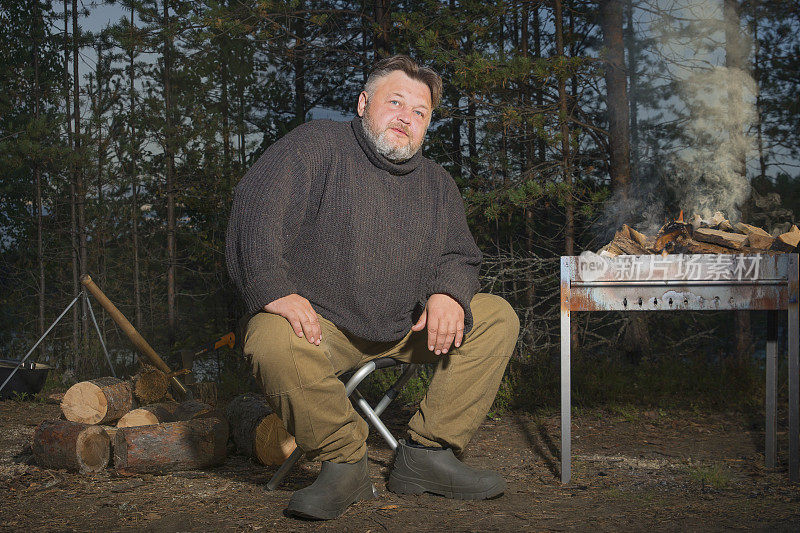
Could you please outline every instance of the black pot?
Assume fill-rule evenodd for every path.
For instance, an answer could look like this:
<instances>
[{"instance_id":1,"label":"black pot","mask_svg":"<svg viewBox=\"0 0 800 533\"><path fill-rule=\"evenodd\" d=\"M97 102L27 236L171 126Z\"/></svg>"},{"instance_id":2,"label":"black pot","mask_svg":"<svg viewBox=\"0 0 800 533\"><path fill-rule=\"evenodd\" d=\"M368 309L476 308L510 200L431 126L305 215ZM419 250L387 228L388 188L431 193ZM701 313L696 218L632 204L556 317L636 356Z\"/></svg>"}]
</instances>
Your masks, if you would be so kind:
<instances>
[{"instance_id":1,"label":"black pot","mask_svg":"<svg viewBox=\"0 0 800 533\"><path fill-rule=\"evenodd\" d=\"M40 363L32 363L26 362L21 365L10 380L0 392L0 399L7 399L25 393L33 395L39 392L44 385L48 372L52 367L46 364ZM5 381L19 363L18 361L0 360L0 385Z\"/></svg>"}]
</instances>

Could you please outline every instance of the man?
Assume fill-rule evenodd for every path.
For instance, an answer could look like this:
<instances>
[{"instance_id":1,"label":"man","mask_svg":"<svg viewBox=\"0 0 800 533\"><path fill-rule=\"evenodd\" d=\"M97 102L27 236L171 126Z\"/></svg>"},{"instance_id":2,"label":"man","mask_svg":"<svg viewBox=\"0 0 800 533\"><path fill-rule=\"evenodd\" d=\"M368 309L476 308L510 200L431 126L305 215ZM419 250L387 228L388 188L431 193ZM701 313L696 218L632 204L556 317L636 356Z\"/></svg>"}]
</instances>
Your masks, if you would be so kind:
<instances>
[{"instance_id":1,"label":"man","mask_svg":"<svg viewBox=\"0 0 800 533\"><path fill-rule=\"evenodd\" d=\"M366 442L368 425L354 410L337 375L375 358L389 356L405 362L431 362L437 365L430 387L408 427L408 441L401 441L387 487L395 493L433 493L460 499L490 498L502 493L506 484L497 473L472 469L456 458L484 418L494 398L518 336L519 320L510 305L498 296L477 293L481 253L468 229L461 195L447 171L421 155L420 148L443 88L439 75L402 55L378 61L358 98L357 117L350 122L314 121L301 125L270 146L236 187L226 243L227 268L245 300L250 317L243 346L269 402L308 458L322 461L321 473L312 485L294 493L286 511L297 516L320 519L337 518L352 502L375 496L367 471Z\"/></svg>"}]
</instances>

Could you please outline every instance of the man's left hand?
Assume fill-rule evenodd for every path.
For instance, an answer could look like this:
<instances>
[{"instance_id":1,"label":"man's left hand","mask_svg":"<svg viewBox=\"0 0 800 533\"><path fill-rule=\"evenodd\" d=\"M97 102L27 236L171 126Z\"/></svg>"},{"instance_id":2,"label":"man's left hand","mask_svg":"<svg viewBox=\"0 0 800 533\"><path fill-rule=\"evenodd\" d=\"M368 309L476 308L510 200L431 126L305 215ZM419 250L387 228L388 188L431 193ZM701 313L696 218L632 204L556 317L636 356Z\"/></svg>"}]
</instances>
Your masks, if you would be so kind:
<instances>
[{"instance_id":1,"label":"man's left hand","mask_svg":"<svg viewBox=\"0 0 800 533\"><path fill-rule=\"evenodd\" d=\"M453 343L456 348L460 347L463 338L464 326L464 310L458 302L447 294L438 293L431 295L417 323L412 326L412 331L421 331L427 324L428 330L428 348L437 355L446 354Z\"/></svg>"}]
</instances>

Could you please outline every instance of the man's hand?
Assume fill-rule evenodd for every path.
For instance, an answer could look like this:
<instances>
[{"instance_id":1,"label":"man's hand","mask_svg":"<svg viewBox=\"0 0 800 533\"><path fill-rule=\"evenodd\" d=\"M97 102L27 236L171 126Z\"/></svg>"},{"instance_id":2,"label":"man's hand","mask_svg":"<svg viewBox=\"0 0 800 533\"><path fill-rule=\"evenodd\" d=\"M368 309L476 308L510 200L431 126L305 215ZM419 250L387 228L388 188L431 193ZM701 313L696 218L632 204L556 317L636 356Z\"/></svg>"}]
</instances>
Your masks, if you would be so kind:
<instances>
[{"instance_id":1,"label":"man's hand","mask_svg":"<svg viewBox=\"0 0 800 533\"><path fill-rule=\"evenodd\" d=\"M447 294L432 294L429 299L417 323L412 326L412 331L420 331L428 325L428 348L437 355L446 354L455 339L454 347L459 348L463 339L464 325L464 310L458 302Z\"/></svg>"},{"instance_id":2,"label":"man's hand","mask_svg":"<svg viewBox=\"0 0 800 533\"><path fill-rule=\"evenodd\" d=\"M297 294L292 294L279 298L264 306L264 311L282 316L288 320L298 337L305 337L311 343L319 346L321 339L321 329L317 315L310 303L307 299Z\"/></svg>"}]
</instances>

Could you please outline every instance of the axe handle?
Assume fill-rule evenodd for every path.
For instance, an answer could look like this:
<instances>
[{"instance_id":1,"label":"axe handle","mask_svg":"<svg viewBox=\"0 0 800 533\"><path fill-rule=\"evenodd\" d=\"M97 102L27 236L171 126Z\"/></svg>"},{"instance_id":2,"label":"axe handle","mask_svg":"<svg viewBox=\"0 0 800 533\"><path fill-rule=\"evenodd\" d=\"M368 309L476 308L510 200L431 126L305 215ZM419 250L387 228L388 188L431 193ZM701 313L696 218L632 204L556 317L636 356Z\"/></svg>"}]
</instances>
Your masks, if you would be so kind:
<instances>
[{"instance_id":1,"label":"axe handle","mask_svg":"<svg viewBox=\"0 0 800 533\"><path fill-rule=\"evenodd\" d=\"M153 365L166 374L171 374L171 370L168 366L128 320L106 296L88 274L81 277L81 282L107 312L141 353L146 356ZM171 380L183 395L184 397L189 395L185 386L173 375Z\"/></svg>"}]
</instances>

